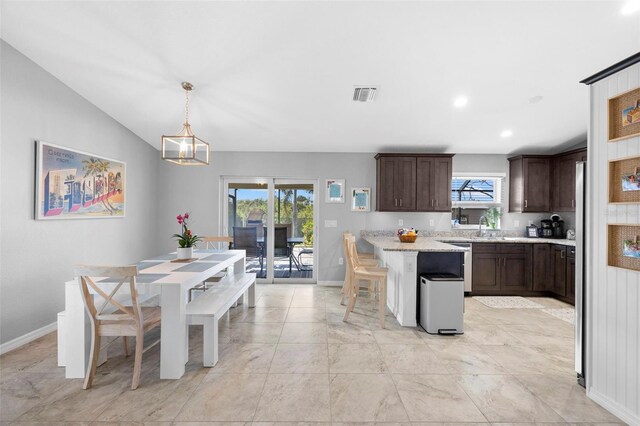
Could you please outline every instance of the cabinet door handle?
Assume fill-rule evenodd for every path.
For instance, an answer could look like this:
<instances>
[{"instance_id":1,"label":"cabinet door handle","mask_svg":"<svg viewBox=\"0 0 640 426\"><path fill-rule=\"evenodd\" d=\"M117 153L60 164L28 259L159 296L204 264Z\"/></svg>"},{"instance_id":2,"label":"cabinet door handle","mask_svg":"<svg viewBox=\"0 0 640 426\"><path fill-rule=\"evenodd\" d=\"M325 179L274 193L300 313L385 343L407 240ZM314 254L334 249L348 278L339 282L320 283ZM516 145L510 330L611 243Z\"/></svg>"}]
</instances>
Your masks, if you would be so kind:
<instances>
[{"instance_id":1,"label":"cabinet door handle","mask_svg":"<svg viewBox=\"0 0 640 426\"><path fill-rule=\"evenodd\" d=\"M431 203L431 207L434 207L434 201L432 198Z\"/></svg>"},{"instance_id":2,"label":"cabinet door handle","mask_svg":"<svg viewBox=\"0 0 640 426\"><path fill-rule=\"evenodd\" d=\"M399 199L399 204L401 208L402 206L402 199Z\"/></svg>"},{"instance_id":3,"label":"cabinet door handle","mask_svg":"<svg viewBox=\"0 0 640 426\"><path fill-rule=\"evenodd\" d=\"M398 205L397 200L398 199L394 199L394 206L397 206Z\"/></svg>"},{"instance_id":4,"label":"cabinet door handle","mask_svg":"<svg viewBox=\"0 0 640 426\"><path fill-rule=\"evenodd\" d=\"M561 250L561 259L564 259L565 255L564 249L562 252Z\"/></svg>"},{"instance_id":5,"label":"cabinet door handle","mask_svg":"<svg viewBox=\"0 0 640 426\"><path fill-rule=\"evenodd\" d=\"M527 201L525 198L524 203L524 207L527 208L528 206L527 205Z\"/></svg>"},{"instance_id":6,"label":"cabinet door handle","mask_svg":"<svg viewBox=\"0 0 640 426\"><path fill-rule=\"evenodd\" d=\"M575 208L575 200L572 200L571 205L572 208Z\"/></svg>"}]
</instances>

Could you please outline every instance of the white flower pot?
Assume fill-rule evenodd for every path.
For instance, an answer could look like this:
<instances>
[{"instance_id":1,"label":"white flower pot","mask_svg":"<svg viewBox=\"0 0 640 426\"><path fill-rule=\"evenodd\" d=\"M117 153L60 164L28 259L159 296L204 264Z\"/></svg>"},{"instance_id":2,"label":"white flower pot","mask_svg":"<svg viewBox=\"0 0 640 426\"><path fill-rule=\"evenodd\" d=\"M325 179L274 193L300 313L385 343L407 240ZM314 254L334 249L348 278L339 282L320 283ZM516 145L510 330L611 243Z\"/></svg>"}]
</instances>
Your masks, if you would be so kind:
<instances>
[{"instance_id":1,"label":"white flower pot","mask_svg":"<svg viewBox=\"0 0 640 426\"><path fill-rule=\"evenodd\" d=\"M182 248L178 247L177 250L177 259L183 260L187 259L191 259L193 256L193 247L188 247Z\"/></svg>"}]
</instances>

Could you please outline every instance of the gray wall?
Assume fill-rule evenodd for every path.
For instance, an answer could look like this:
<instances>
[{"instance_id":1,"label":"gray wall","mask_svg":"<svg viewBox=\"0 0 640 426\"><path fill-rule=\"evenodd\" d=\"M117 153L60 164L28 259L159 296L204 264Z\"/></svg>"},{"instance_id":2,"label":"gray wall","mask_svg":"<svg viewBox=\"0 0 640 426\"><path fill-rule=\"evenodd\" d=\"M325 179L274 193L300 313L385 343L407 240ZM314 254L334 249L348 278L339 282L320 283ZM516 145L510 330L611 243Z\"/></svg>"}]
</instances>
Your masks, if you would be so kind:
<instances>
[{"instance_id":1,"label":"gray wall","mask_svg":"<svg viewBox=\"0 0 640 426\"><path fill-rule=\"evenodd\" d=\"M318 242L319 272L318 281L341 280L344 274L343 266L338 265L338 258L342 256L340 237L346 229L356 233L365 228L367 214L350 211L349 199L343 204L327 204L322 201L324 197L323 184L325 178L338 178L345 179L347 188L358 186L375 186L375 161L372 154L283 153L213 152L212 163L209 167L182 167L167 163L160 165L160 177L159 210L162 214L160 221L161 248L166 251L175 249L175 243L170 237L177 229L174 216L181 212L188 211L192 213L192 225L198 234L216 235L220 232L218 228L222 185L220 176L302 178L319 180L319 231ZM324 220L337 220L338 228L323 228Z\"/></svg>"},{"instance_id":2,"label":"gray wall","mask_svg":"<svg viewBox=\"0 0 640 426\"><path fill-rule=\"evenodd\" d=\"M398 227L398 220L402 218L404 226L411 226L428 231L450 231L451 213L385 213L381 212L361 213L350 211L349 199L345 204L324 204L323 181L327 178L345 178L347 189L358 186L369 186L375 191L375 153L342 154L320 153L281 153L213 152L212 163L209 167L182 167L167 163L160 165L159 213L161 211L159 234L161 238L160 247L163 252L175 249L175 242L169 238L176 230L175 215L188 210L193 214L192 226L200 234L218 235L221 193L222 187L221 176L302 178L320 180L320 201L318 230L319 260L318 281L340 281L344 275L344 266L338 265L338 259L343 256L340 241L342 233L346 230L358 233L361 229L376 230L391 230ZM508 173L508 163L506 155L455 155L453 162L453 172L477 172ZM514 229L513 220L520 220L519 228L524 236L524 227L531 221L537 222L550 214L513 214L505 213L503 217L503 229ZM338 228L324 228L324 220L337 220ZM375 193L372 202L372 210L375 210ZM508 178L505 193L508 198ZM434 219L434 226L430 226L430 219Z\"/></svg>"},{"instance_id":3,"label":"gray wall","mask_svg":"<svg viewBox=\"0 0 640 426\"><path fill-rule=\"evenodd\" d=\"M64 282L72 278L72 264L77 263L129 263L156 253L156 235L158 227L156 215L157 197L158 152L55 78L4 42L1 42L1 99L0 192L2 200L1 218L0 275L1 318L0 339L3 343L54 322L57 312L64 310ZM127 217L118 219L34 221L35 150L34 141L39 139L127 162Z\"/></svg>"}]
</instances>

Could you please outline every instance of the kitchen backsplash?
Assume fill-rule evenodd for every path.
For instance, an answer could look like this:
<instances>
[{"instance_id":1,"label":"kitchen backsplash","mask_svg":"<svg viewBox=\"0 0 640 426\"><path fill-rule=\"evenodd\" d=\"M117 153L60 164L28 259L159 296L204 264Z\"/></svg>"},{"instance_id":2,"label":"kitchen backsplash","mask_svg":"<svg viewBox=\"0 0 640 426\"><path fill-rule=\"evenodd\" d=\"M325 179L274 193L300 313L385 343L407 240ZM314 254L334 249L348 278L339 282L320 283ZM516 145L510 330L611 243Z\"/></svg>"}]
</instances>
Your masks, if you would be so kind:
<instances>
[{"instance_id":1,"label":"kitchen backsplash","mask_svg":"<svg viewBox=\"0 0 640 426\"><path fill-rule=\"evenodd\" d=\"M466 229L462 230L458 229L459 230L439 231L423 231L419 230L419 236L432 237L474 237L478 236L478 229L472 230ZM384 237L395 237L397 230L361 230L361 236ZM494 230L482 228L496 237L520 237L525 236L524 228L521 232L514 230L506 231Z\"/></svg>"},{"instance_id":2,"label":"kitchen backsplash","mask_svg":"<svg viewBox=\"0 0 640 426\"><path fill-rule=\"evenodd\" d=\"M458 235L477 234L478 229L453 229L451 225L451 213L413 213L371 212L366 215L365 229L372 232L383 229L387 229L394 233L396 229L403 227L419 229L424 236L425 234L437 236ZM505 212L501 219L501 229L496 236L524 236L526 227L530 222L539 227L541 219L549 219L552 213L509 213ZM575 228L575 212L561 212L560 215L565 222L564 230ZM398 226L400 219L404 223Z\"/></svg>"}]
</instances>

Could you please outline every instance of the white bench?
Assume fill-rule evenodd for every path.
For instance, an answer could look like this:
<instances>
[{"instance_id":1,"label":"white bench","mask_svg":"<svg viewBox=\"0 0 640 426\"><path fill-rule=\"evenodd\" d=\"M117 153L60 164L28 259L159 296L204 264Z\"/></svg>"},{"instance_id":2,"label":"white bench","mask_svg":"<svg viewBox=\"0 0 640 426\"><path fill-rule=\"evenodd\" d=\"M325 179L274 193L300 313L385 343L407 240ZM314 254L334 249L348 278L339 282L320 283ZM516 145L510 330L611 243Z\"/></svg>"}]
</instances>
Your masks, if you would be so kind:
<instances>
[{"instance_id":1,"label":"white bench","mask_svg":"<svg viewBox=\"0 0 640 426\"><path fill-rule=\"evenodd\" d=\"M248 292L248 306L252 309L255 305L255 293L256 273L246 273L242 274L230 274L212 286L200 296L190 302L185 306L189 325L203 325L203 363L205 367L214 367L218 361L218 321L244 294Z\"/></svg>"}]
</instances>

